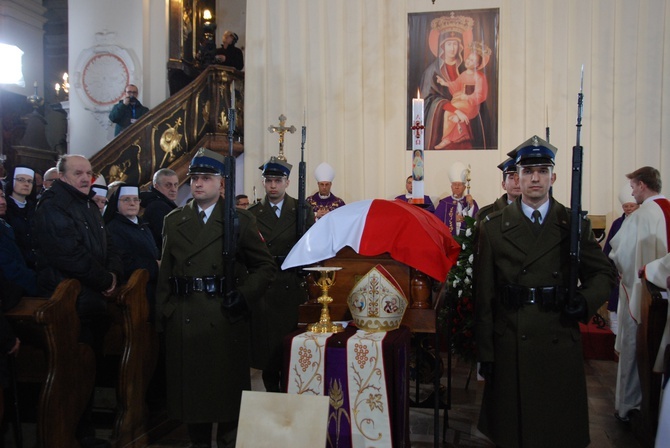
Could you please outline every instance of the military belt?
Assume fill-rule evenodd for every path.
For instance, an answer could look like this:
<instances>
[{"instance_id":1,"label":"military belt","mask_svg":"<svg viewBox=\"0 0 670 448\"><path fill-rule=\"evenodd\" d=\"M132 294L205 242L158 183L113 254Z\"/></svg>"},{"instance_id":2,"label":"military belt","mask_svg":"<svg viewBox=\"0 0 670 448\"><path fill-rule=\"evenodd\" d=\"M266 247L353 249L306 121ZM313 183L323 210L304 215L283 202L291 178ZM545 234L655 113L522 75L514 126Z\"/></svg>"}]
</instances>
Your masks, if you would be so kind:
<instances>
[{"instance_id":1,"label":"military belt","mask_svg":"<svg viewBox=\"0 0 670 448\"><path fill-rule=\"evenodd\" d=\"M512 284L508 284L503 287L501 291L501 302L506 308L513 309L518 309L527 304L536 304L545 310L553 310L558 311L562 310L566 302L567 294L566 288L559 286L529 287Z\"/></svg>"},{"instance_id":2,"label":"military belt","mask_svg":"<svg viewBox=\"0 0 670 448\"><path fill-rule=\"evenodd\" d=\"M180 296L187 296L194 292L204 292L211 295L222 295L225 291L225 282L223 277L217 276L193 277L173 277L175 276L169 278L172 294Z\"/></svg>"}]
</instances>

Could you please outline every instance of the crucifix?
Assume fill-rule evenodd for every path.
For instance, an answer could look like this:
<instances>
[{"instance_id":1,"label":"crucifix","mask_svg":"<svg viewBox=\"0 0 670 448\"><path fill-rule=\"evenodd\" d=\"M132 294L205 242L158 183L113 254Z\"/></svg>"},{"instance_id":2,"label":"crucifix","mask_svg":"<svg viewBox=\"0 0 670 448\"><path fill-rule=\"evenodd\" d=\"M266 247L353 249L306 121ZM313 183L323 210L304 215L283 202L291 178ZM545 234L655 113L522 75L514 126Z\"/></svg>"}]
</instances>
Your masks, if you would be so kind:
<instances>
[{"instance_id":1,"label":"crucifix","mask_svg":"<svg viewBox=\"0 0 670 448\"><path fill-rule=\"evenodd\" d=\"M275 133L275 132L279 134L279 154L277 158L282 161L286 161L286 157L284 155L284 134L287 132L294 133L296 130L295 126L291 125L290 127L285 127L286 118L283 114L278 117L279 119L279 126L272 125L268 127L269 133Z\"/></svg>"}]
</instances>

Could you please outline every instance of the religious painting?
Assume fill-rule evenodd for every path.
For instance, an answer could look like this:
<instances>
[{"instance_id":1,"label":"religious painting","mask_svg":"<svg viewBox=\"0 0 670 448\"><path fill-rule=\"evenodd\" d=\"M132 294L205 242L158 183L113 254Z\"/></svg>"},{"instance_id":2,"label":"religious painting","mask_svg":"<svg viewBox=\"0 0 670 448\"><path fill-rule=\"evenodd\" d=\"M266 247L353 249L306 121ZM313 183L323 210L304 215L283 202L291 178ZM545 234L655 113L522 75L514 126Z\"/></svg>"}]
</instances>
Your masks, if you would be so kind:
<instances>
[{"instance_id":1,"label":"religious painting","mask_svg":"<svg viewBox=\"0 0 670 448\"><path fill-rule=\"evenodd\" d=\"M423 105L423 120L424 140L422 149L429 150L498 149L499 45L499 8L408 14L408 73L407 100L408 129L415 129L417 125L413 116L412 99L420 98ZM407 149L413 150L413 132L408 132Z\"/></svg>"}]
</instances>

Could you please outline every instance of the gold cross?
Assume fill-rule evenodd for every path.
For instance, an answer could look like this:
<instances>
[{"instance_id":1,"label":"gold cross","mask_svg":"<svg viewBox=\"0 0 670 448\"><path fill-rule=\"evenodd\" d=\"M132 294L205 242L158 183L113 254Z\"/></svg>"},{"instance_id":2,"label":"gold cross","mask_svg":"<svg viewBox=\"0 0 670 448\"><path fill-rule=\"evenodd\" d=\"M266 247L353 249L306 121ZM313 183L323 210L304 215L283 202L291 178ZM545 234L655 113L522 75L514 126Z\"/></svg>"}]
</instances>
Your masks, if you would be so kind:
<instances>
[{"instance_id":1,"label":"gold cross","mask_svg":"<svg viewBox=\"0 0 670 448\"><path fill-rule=\"evenodd\" d=\"M268 127L269 133L275 133L275 132L279 134L279 154L277 158L282 161L286 161L286 157L284 155L284 134L287 132L294 133L296 130L295 126L291 125L290 127L285 127L286 118L283 114L278 117L279 119L279 126L272 125Z\"/></svg>"}]
</instances>

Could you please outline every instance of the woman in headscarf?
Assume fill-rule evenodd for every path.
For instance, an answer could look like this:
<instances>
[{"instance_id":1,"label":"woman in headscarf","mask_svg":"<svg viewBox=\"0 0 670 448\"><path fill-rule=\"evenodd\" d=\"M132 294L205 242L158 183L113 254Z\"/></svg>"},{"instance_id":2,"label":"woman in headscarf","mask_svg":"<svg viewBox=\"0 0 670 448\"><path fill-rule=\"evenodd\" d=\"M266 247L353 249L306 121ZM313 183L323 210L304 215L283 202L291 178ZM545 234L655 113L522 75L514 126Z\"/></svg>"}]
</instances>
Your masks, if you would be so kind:
<instances>
[{"instance_id":1,"label":"woman in headscarf","mask_svg":"<svg viewBox=\"0 0 670 448\"><path fill-rule=\"evenodd\" d=\"M115 247L120 253L122 258L124 269L122 281L126 282L136 269L146 269L149 273L149 281L147 285L147 297L150 309L150 319L153 323L155 310L155 290L158 273L160 255L151 232L139 216L140 207L139 190L137 186L120 183L110 196L103 215L109 233Z\"/></svg>"}]
</instances>

